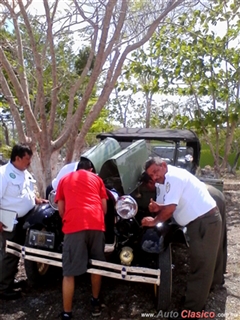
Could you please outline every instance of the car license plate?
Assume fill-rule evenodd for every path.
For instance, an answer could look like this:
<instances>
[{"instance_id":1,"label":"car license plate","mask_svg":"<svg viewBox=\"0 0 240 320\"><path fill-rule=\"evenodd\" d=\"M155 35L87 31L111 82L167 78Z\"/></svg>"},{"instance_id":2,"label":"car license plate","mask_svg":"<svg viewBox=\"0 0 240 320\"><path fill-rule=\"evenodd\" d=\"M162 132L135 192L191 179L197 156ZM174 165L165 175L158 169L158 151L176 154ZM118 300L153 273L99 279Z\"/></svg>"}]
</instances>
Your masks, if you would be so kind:
<instances>
[{"instance_id":1,"label":"car license plate","mask_svg":"<svg viewBox=\"0 0 240 320\"><path fill-rule=\"evenodd\" d=\"M53 249L54 247L55 238L55 234L51 232L35 230L31 229L29 233L29 245L31 246L45 248Z\"/></svg>"}]
</instances>

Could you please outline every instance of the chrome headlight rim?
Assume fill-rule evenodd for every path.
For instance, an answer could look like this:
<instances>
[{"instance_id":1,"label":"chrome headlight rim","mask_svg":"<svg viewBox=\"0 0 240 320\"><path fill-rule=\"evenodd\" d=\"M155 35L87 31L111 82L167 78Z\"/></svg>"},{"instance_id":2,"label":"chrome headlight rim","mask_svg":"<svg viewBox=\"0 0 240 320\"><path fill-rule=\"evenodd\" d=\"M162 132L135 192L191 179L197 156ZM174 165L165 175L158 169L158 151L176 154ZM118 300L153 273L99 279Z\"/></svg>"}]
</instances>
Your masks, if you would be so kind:
<instances>
[{"instance_id":1,"label":"chrome headlight rim","mask_svg":"<svg viewBox=\"0 0 240 320\"><path fill-rule=\"evenodd\" d=\"M135 199L129 195L124 195L119 197L115 205L115 209L118 215L123 219L132 219L137 214L138 210L138 205Z\"/></svg>"},{"instance_id":2,"label":"chrome headlight rim","mask_svg":"<svg viewBox=\"0 0 240 320\"><path fill-rule=\"evenodd\" d=\"M58 210L57 202L56 204L55 201L56 192L57 191L53 190L49 193L48 197L49 203L52 208L56 211Z\"/></svg>"}]
</instances>

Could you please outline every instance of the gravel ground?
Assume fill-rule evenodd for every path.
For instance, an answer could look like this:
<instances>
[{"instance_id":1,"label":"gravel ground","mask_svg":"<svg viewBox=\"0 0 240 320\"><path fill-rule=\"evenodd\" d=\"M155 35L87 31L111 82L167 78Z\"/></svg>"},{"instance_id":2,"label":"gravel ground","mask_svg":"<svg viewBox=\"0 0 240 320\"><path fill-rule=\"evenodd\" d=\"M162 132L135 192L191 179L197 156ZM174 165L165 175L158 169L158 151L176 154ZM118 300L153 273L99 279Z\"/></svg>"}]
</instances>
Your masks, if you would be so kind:
<instances>
[{"instance_id":1,"label":"gravel ground","mask_svg":"<svg viewBox=\"0 0 240 320\"><path fill-rule=\"evenodd\" d=\"M210 294L207 302L206 311L213 312L217 315L212 319L221 320L240 320L240 209L240 181L225 181L225 188L224 192L226 197L227 207L228 245L228 259L227 274L225 278L225 285ZM104 306L102 314L98 319L115 320L146 319L152 318L165 319L163 312L157 316L154 304L153 286L148 284L142 284L131 282L126 282L108 278L103 278L101 296ZM35 319L56 319L62 309L61 276L57 280L47 283L36 289L30 288L25 288L22 299L14 301L4 301L0 300L0 319L9 320L26 319L30 320ZM186 283L186 277L188 266L186 248L177 246L179 247L173 247L173 286L172 303L169 309L172 312L179 307L184 291ZM89 275L87 274L76 279L76 288L74 298L74 319L86 320L91 319L89 298L90 298L91 291ZM21 261L18 276L19 280L27 278Z\"/></svg>"}]
</instances>

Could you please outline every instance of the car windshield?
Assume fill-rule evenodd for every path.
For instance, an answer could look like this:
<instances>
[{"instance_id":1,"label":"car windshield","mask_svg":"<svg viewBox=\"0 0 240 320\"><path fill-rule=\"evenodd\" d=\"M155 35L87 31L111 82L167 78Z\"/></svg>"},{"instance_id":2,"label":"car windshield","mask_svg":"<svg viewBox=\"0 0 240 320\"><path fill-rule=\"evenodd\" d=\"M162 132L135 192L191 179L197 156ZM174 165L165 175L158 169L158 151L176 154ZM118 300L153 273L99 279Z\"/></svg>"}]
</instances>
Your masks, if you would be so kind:
<instances>
[{"instance_id":1,"label":"car windshield","mask_svg":"<svg viewBox=\"0 0 240 320\"><path fill-rule=\"evenodd\" d=\"M146 140L147 148L150 156L155 157L153 156L158 156L160 157L169 164L184 168L186 167L186 161L190 160L193 155L193 148L189 147L187 147L186 143L183 141L179 143L178 144L172 141L168 141ZM131 143L135 141L136 140L134 140L130 142L128 141L120 142L121 148L124 149L128 147ZM185 158L187 157L185 156L191 156L189 157Z\"/></svg>"},{"instance_id":2,"label":"car windshield","mask_svg":"<svg viewBox=\"0 0 240 320\"><path fill-rule=\"evenodd\" d=\"M176 144L174 143L162 143L158 141L159 142L153 142L151 145L151 156L158 156L165 160L167 163L171 163L174 161L176 149Z\"/></svg>"}]
</instances>

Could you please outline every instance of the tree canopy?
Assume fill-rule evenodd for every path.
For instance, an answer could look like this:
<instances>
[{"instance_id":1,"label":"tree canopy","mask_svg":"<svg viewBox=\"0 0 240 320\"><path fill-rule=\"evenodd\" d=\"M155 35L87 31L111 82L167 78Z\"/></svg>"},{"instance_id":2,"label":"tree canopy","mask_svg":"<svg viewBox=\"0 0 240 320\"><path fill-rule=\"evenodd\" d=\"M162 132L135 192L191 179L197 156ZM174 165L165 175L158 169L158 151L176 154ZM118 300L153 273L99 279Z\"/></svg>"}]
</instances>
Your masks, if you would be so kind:
<instances>
[{"instance_id":1,"label":"tree canopy","mask_svg":"<svg viewBox=\"0 0 240 320\"><path fill-rule=\"evenodd\" d=\"M107 102L120 74L127 55L143 45L149 40L160 23L172 12L183 11L190 5L194 5L194 1L175 0L163 1L157 1L157 5L153 11L153 6L148 5L143 13L138 14L138 7L143 7L144 3L140 1L121 0L95 1L89 2L78 0L68 1L56 0L52 1L46 0L38 1L38 9L34 0L2 0L0 6L0 17L1 31L0 44L0 87L4 100L9 106L17 131L19 141L30 143L34 151L32 168L38 182L39 191L43 195L46 185L50 183L54 170L58 161L59 152L64 149L65 161L68 162L79 158L87 134ZM82 52L79 65L76 64L76 52L84 47L88 47L87 52ZM138 28L129 28L133 22ZM147 3L156 3L152 0Z\"/></svg>"},{"instance_id":2,"label":"tree canopy","mask_svg":"<svg viewBox=\"0 0 240 320\"><path fill-rule=\"evenodd\" d=\"M138 90L148 94L160 93L169 97L169 102L159 103L159 106L152 107L150 125L159 125L165 116L165 125L192 128L204 137L209 146L214 157L215 167L217 171L225 168L234 142L234 134L240 123L240 68L240 49L239 45L240 23L240 13L239 9L240 1L226 1L216 0L205 4L202 10L196 9L182 14L173 21L169 19L154 35L151 39L148 48L136 51L132 54L132 60L127 69L127 76L130 80L130 86L125 85L126 89L133 87L133 83ZM146 84L141 88L138 81L134 83L134 79L146 78ZM179 98L178 102L170 98L174 96Z\"/></svg>"}]
</instances>

